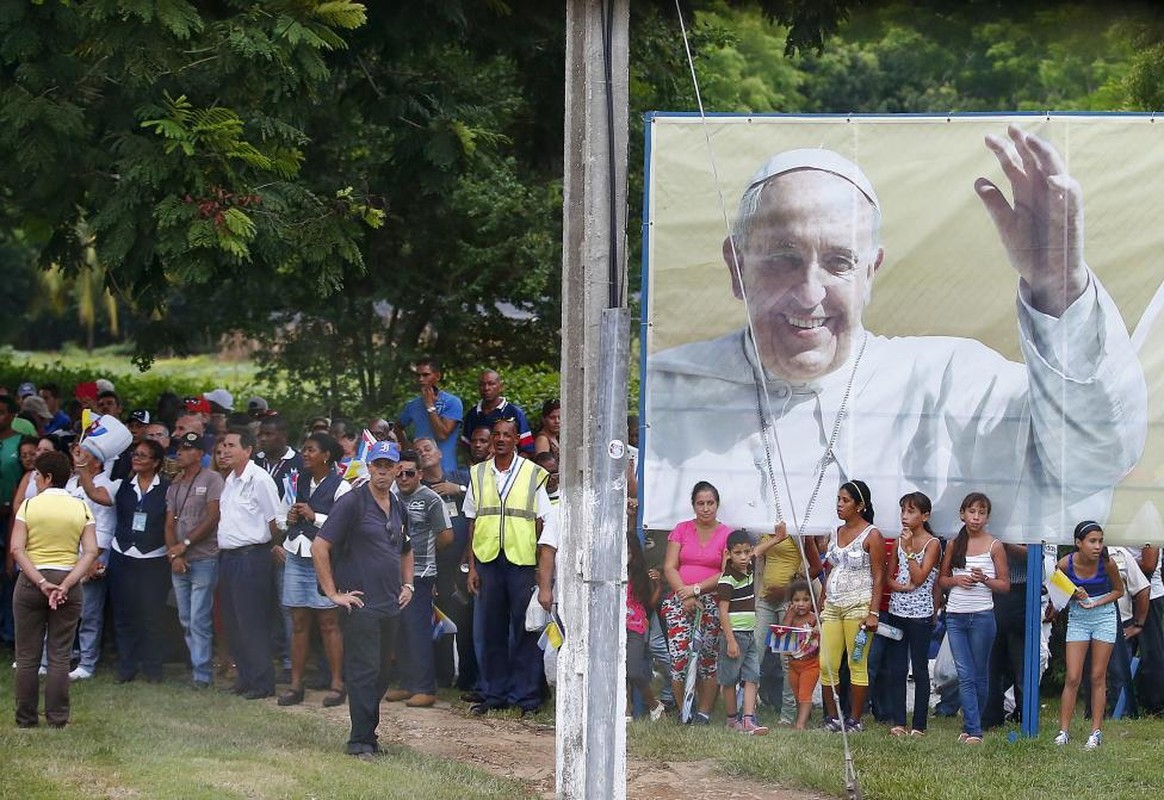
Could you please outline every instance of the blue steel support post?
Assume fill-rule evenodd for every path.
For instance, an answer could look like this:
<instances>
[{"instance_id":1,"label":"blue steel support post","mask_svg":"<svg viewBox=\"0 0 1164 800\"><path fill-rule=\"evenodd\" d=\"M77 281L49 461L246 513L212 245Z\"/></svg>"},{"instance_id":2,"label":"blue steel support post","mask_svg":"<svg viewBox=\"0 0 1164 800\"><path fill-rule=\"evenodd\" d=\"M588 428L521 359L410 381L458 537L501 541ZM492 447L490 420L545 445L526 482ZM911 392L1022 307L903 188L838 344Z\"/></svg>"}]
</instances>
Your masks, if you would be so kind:
<instances>
[{"instance_id":1,"label":"blue steel support post","mask_svg":"<svg viewBox=\"0 0 1164 800\"><path fill-rule=\"evenodd\" d=\"M1025 738L1037 737L1039 726L1039 700L1041 633L1042 616L1041 609L1041 596L1043 572L1043 546L1041 542L1028 544L1027 586L1024 647L1023 700L1021 733Z\"/></svg>"}]
</instances>

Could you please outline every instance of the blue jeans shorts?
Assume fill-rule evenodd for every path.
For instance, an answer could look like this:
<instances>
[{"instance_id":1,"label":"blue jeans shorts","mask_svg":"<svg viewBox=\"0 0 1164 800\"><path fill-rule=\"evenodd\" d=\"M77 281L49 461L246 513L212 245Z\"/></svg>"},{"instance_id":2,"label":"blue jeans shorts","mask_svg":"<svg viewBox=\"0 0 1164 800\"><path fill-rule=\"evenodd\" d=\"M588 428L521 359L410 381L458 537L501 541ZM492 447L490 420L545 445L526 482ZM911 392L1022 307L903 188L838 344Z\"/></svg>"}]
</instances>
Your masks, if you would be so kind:
<instances>
[{"instance_id":1,"label":"blue jeans shorts","mask_svg":"<svg viewBox=\"0 0 1164 800\"><path fill-rule=\"evenodd\" d=\"M1117 603L1111 603L1095 608L1085 608L1073 599L1070 604L1065 642L1085 642L1091 640L1114 644L1116 637L1116 627L1118 623Z\"/></svg>"},{"instance_id":2,"label":"blue jeans shorts","mask_svg":"<svg viewBox=\"0 0 1164 800\"><path fill-rule=\"evenodd\" d=\"M734 631L734 636L739 648L739 656L733 659L728 657L726 637L721 634L719 645L719 653L717 673L720 686L733 686L741 681L755 683L759 681L761 657L761 641L754 631Z\"/></svg>"}]
</instances>

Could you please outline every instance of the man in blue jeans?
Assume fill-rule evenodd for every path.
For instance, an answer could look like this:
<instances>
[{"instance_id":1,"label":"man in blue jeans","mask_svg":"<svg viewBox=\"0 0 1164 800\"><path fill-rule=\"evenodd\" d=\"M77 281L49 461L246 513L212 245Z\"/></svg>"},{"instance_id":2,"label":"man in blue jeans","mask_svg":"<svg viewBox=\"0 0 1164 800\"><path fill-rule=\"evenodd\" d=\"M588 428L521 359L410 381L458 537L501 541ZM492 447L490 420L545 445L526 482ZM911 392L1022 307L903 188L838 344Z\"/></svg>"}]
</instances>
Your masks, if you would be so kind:
<instances>
[{"instance_id":1,"label":"man in blue jeans","mask_svg":"<svg viewBox=\"0 0 1164 800\"><path fill-rule=\"evenodd\" d=\"M401 688L390 690L385 697L390 703L404 700L409 707L430 707L436 702L436 683L432 631L433 595L437 580L437 550L448 546L454 540L451 522L444 500L434 491L421 483L419 460L416 450L405 450L401 454L396 480L396 494L407 511L413 558L413 583L415 590L412 600L403 610L400 633Z\"/></svg>"},{"instance_id":2,"label":"man in blue jeans","mask_svg":"<svg viewBox=\"0 0 1164 800\"><path fill-rule=\"evenodd\" d=\"M201 689L209 688L213 679L213 628L212 607L218 572L218 556L217 531L220 514L219 504L224 482L218 473L202 466L203 438L195 432L186 432L179 441L176 461L180 471L167 490L165 536L179 618L191 658L193 687Z\"/></svg>"}]
</instances>

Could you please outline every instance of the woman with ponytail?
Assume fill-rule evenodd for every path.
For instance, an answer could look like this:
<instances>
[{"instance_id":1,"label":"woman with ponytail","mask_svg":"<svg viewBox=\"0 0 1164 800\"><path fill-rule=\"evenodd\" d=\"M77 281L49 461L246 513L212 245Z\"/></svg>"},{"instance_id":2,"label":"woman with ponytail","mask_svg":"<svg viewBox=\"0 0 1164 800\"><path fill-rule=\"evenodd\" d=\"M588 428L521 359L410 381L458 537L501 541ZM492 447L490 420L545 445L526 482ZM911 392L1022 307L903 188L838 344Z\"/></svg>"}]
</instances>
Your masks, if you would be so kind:
<instances>
[{"instance_id":1,"label":"woman with ponytail","mask_svg":"<svg viewBox=\"0 0 1164 800\"><path fill-rule=\"evenodd\" d=\"M912 492L900 498L902 532L894 544L889 564L891 569L896 565L896 577L889 581L891 595L887 623L902 631L902 638L896 641L888 640L888 693L893 726L889 732L894 736L925 735L930 689L929 679L923 680L917 676L928 676L928 653L935 619L934 588L941 549L938 541L933 535L928 521L932 510L931 500L922 492ZM906 731L906 692L907 676L911 663L915 678L912 727Z\"/></svg>"},{"instance_id":2,"label":"woman with ponytail","mask_svg":"<svg viewBox=\"0 0 1164 800\"><path fill-rule=\"evenodd\" d=\"M821 678L826 715L825 728L839 732L842 727L852 731L863 731L861 720L865 707L868 689L868 638L876 631L883 588L886 548L880 532L873 526L874 512L868 486L864 481L850 480L841 485L837 495L837 515L843 522L830 537L826 558L829 570L821 615ZM851 717L842 723L835 693L841 664L847 654L851 686Z\"/></svg>"},{"instance_id":3,"label":"woman with ponytail","mask_svg":"<svg viewBox=\"0 0 1164 800\"><path fill-rule=\"evenodd\" d=\"M962 527L943 558L939 581L940 588L950 590L946 606L947 634L958 674L963 716L963 730L958 741L968 744L979 744L982 740L981 713L987 703L990 655L996 631L996 623L993 611L993 593L1009 592L1009 577L1005 548L986 529L992 504L986 495L974 491L965 497L960 507Z\"/></svg>"}]
</instances>

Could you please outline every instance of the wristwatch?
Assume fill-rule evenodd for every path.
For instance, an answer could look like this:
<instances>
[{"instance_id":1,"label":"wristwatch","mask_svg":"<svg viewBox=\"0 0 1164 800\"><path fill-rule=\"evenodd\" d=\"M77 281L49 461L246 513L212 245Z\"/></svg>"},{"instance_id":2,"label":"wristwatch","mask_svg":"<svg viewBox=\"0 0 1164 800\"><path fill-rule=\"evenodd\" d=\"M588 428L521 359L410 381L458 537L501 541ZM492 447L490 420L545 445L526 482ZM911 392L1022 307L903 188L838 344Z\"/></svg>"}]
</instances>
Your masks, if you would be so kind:
<instances>
[{"instance_id":1,"label":"wristwatch","mask_svg":"<svg viewBox=\"0 0 1164 800\"><path fill-rule=\"evenodd\" d=\"M701 593L701 586L697 583L692 586L693 595L698 597Z\"/></svg>"},{"instance_id":2,"label":"wristwatch","mask_svg":"<svg viewBox=\"0 0 1164 800\"><path fill-rule=\"evenodd\" d=\"M426 410L429 413L434 413L438 410L437 409L435 405L433 406L427 407Z\"/></svg>"},{"instance_id":3,"label":"wristwatch","mask_svg":"<svg viewBox=\"0 0 1164 800\"><path fill-rule=\"evenodd\" d=\"M192 545L191 540L187 537L182 540L182 544L187 548L188 548Z\"/></svg>"},{"instance_id":4,"label":"wristwatch","mask_svg":"<svg viewBox=\"0 0 1164 800\"><path fill-rule=\"evenodd\" d=\"M402 583L402 588L407 588L410 592L415 593L415 589L413 584L409 583L404 583L403 585Z\"/></svg>"}]
</instances>

